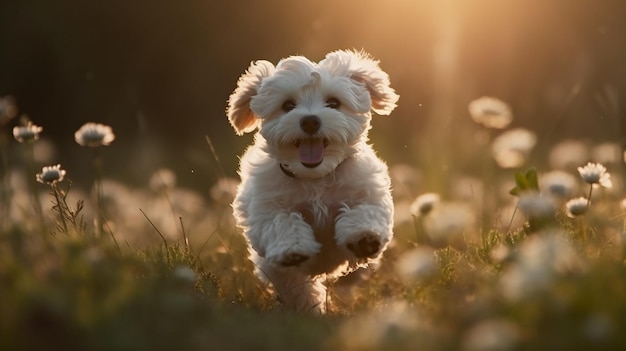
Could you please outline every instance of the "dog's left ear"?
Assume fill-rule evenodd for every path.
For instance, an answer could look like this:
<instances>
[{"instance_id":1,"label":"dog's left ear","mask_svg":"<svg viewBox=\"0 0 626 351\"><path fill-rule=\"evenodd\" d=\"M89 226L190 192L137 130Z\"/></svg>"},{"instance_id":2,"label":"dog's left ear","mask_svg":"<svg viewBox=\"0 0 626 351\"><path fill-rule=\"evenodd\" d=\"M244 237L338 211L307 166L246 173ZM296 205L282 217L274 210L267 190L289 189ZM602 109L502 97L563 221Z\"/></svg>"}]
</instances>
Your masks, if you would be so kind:
<instances>
[{"instance_id":1,"label":"dog's left ear","mask_svg":"<svg viewBox=\"0 0 626 351\"><path fill-rule=\"evenodd\" d=\"M263 79L273 74L275 67L270 61L260 60L251 63L249 68L246 71L239 79L235 90L230 96L228 101L227 114L229 120L238 135L254 131L260 123L259 119L250 108L250 104L252 97L256 95Z\"/></svg>"},{"instance_id":2,"label":"dog's left ear","mask_svg":"<svg viewBox=\"0 0 626 351\"><path fill-rule=\"evenodd\" d=\"M368 54L362 51L355 51L337 50L326 55L325 59L320 62L320 65L326 66L336 74L342 74L347 75L352 79L363 84L370 93L372 108L373 111L380 115L388 115L396 108L399 97L390 86L390 82L388 74L381 69L378 61L374 59Z\"/></svg>"}]
</instances>

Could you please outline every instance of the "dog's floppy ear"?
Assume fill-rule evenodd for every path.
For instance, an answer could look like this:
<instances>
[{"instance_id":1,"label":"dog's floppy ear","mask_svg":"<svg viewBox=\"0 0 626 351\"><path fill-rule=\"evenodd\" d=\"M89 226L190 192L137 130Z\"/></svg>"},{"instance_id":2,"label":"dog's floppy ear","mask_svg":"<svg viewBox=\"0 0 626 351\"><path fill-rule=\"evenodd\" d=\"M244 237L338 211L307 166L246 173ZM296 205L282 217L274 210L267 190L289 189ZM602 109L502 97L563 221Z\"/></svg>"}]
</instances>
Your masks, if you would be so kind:
<instances>
[{"instance_id":1,"label":"dog's floppy ear","mask_svg":"<svg viewBox=\"0 0 626 351\"><path fill-rule=\"evenodd\" d=\"M352 79L363 84L370 93L372 108L373 111L380 115L389 115L395 108L399 97L390 86L390 82L388 74L381 69L378 61L373 59L370 55L362 51L355 51L339 50L327 54L324 60L319 64L325 66L336 74L347 75Z\"/></svg>"},{"instance_id":2,"label":"dog's floppy ear","mask_svg":"<svg viewBox=\"0 0 626 351\"><path fill-rule=\"evenodd\" d=\"M230 96L228 101L227 114L229 120L238 135L253 131L257 128L260 121L258 117L254 114L250 108L250 102L253 96L257 95L257 91L261 84L263 78L267 77L273 74L275 67L270 61L260 60L251 63L250 66L246 71L239 79L235 90Z\"/></svg>"}]
</instances>

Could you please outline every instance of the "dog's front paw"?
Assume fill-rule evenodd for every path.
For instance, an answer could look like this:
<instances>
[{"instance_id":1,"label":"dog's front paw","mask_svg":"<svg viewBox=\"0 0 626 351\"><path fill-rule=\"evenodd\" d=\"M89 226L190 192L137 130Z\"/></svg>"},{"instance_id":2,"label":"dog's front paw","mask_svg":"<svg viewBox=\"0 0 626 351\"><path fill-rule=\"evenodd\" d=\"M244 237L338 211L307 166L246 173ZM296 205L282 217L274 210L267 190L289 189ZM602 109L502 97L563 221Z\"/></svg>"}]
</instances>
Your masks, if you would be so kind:
<instances>
[{"instance_id":1,"label":"dog's front paw","mask_svg":"<svg viewBox=\"0 0 626 351\"><path fill-rule=\"evenodd\" d=\"M314 240L303 240L294 244L285 245L285 243L275 246L270 249L266 258L268 260L274 264L280 266L289 267L298 266L317 254L322 246Z\"/></svg>"},{"instance_id":2,"label":"dog's front paw","mask_svg":"<svg viewBox=\"0 0 626 351\"><path fill-rule=\"evenodd\" d=\"M380 250L382 245L379 238L375 233L371 232L365 232L359 239L354 242L347 243L346 246L350 251L352 251L357 258L362 258L375 257Z\"/></svg>"},{"instance_id":3,"label":"dog's front paw","mask_svg":"<svg viewBox=\"0 0 626 351\"><path fill-rule=\"evenodd\" d=\"M298 253L291 253L286 255L278 262L278 263L283 266L288 267L293 266L297 266L309 259L309 257L305 255Z\"/></svg>"}]
</instances>

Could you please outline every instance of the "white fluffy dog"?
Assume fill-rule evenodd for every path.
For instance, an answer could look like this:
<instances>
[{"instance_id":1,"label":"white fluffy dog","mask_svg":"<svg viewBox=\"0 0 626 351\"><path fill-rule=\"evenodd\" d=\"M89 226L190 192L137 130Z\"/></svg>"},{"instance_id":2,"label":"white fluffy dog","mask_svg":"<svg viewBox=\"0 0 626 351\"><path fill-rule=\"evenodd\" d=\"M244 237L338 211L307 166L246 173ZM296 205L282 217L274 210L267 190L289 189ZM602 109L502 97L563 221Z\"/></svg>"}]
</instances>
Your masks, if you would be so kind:
<instances>
[{"instance_id":1,"label":"white fluffy dog","mask_svg":"<svg viewBox=\"0 0 626 351\"><path fill-rule=\"evenodd\" d=\"M325 279L339 276L376 261L392 238L393 207L387 166L377 156L368 142L367 132L370 128L371 111L388 116L396 106L398 96L389 85L389 77L368 54L352 51L336 51L328 54L322 61L315 63L302 56L294 56L281 60L276 66L265 60L253 62L239 80L237 88L230 97L227 112L230 122L239 135L259 129L254 143L241 158L240 173L242 181L233 204L237 224L243 229L259 276L272 284L285 306L300 311L326 312L327 302Z\"/></svg>"}]
</instances>

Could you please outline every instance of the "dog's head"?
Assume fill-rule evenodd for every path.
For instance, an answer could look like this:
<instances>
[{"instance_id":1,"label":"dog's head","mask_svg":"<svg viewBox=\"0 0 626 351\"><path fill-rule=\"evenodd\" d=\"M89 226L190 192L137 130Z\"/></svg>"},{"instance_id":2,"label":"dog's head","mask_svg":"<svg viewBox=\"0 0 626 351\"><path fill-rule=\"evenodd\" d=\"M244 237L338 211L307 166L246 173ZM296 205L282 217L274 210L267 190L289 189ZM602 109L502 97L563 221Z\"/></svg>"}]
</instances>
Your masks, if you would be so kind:
<instances>
[{"instance_id":1,"label":"dog's head","mask_svg":"<svg viewBox=\"0 0 626 351\"><path fill-rule=\"evenodd\" d=\"M398 96L389 85L389 77L370 56L362 52L348 51L330 52L320 63L315 63L302 56L294 56L281 60L276 66L264 60L254 62L240 78L236 89L230 97L227 110L229 121L239 135L258 129L262 139L258 139L268 153L274 156L284 169L298 177L307 178L318 178L330 173L349 156L357 152L356 145L365 140L370 127L371 111L384 115L389 115L396 106Z\"/></svg>"}]
</instances>

